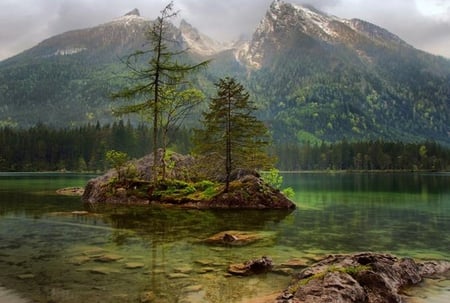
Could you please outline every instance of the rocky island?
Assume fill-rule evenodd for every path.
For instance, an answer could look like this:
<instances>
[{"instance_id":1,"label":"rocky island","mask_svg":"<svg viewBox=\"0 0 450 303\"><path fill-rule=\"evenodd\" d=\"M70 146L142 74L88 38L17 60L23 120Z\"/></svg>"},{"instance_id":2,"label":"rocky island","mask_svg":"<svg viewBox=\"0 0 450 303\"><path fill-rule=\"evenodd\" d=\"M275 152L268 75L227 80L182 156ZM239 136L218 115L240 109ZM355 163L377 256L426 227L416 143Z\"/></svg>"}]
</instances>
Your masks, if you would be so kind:
<instances>
[{"instance_id":1,"label":"rocky island","mask_svg":"<svg viewBox=\"0 0 450 303\"><path fill-rule=\"evenodd\" d=\"M224 185L221 181L221 176L217 176L214 180L205 180L200 177L196 160L191 156L186 156L175 153L170 153L165 160L168 164L165 179L158 181L156 185L152 180L153 176L153 155L149 155L135 161L131 161L119 169L112 169L105 174L89 181L85 188L82 198L83 202L89 204L107 203L114 204L138 204L147 205L156 204L170 206L176 206L188 208L229 209L294 209L296 205L278 190L274 188L263 180L257 172L243 169L233 172L228 191L224 191ZM160 151L157 161L161 161L161 153Z\"/></svg>"}]
</instances>

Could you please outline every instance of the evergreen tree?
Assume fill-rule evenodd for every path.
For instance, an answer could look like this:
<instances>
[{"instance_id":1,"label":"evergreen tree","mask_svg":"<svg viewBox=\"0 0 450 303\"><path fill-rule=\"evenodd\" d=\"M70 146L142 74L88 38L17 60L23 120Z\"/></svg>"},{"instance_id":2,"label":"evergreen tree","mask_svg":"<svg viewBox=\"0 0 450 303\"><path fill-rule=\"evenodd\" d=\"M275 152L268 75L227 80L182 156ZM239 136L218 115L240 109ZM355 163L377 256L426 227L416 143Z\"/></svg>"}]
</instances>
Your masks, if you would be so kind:
<instances>
[{"instance_id":1,"label":"evergreen tree","mask_svg":"<svg viewBox=\"0 0 450 303\"><path fill-rule=\"evenodd\" d=\"M267 155L266 149L269 144L269 135L268 130L262 122L252 115L256 108L244 87L233 78L227 77L221 79L215 84L217 88L217 96L212 99L209 107L209 111L203 113L203 121L204 129L196 130L194 139L196 146L196 152L206 160L207 166L225 176L226 186L224 191L228 191L231 173L235 169L264 169L273 166L273 159ZM215 162L218 167L213 167Z\"/></svg>"},{"instance_id":2,"label":"evergreen tree","mask_svg":"<svg viewBox=\"0 0 450 303\"><path fill-rule=\"evenodd\" d=\"M157 157L157 151L161 146L161 142L167 142L166 138L158 139L159 134L166 135L167 131L160 131L164 122L161 122L163 114L168 111L172 111L174 105L167 92L180 92L188 90L193 91L187 78L188 74L197 70L207 65L208 61L197 64L180 63L179 56L185 52L185 50L179 50L170 37L173 25L168 21L177 15L173 10L173 2L171 2L161 11L161 15L156 19L148 33L148 39L150 44L150 48L144 51L140 50L128 57L126 63L132 74L133 81L131 86L113 94L113 98L138 99L137 103L125 105L114 110L114 113L120 115L133 113L146 115L151 117L153 124L153 149L154 161L152 177L155 182L158 177L159 165L164 165L164 160L161 164L156 161ZM145 65L141 66L141 61L146 55L150 55L150 59ZM165 146L163 146L163 154L161 158L164 159Z\"/></svg>"}]
</instances>

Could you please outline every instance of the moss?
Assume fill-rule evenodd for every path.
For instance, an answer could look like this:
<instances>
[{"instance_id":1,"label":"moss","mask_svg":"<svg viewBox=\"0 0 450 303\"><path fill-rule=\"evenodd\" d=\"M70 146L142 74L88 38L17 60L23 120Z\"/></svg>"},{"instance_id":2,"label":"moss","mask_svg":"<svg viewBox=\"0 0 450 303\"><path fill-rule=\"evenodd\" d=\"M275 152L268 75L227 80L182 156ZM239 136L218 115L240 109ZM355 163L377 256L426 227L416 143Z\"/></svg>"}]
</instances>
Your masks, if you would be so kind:
<instances>
[{"instance_id":1,"label":"moss","mask_svg":"<svg viewBox=\"0 0 450 303\"><path fill-rule=\"evenodd\" d=\"M371 267L367 265L360 265L356 266L352 266L342 267L334 266L330 266L322 272L317 273L311 276L301 279L294 284L289 287L288 291L293 294L297 292L301 287L306 285L310 282L314 280L323 279L329 273L333 273L338 272L347 274L353 277L357 276L361 272L366 271L371 269Z\"/></svg>"},{"instance_id":2,"label":"moss","mask_svg":"<svg viewBox=\"0 0 450 303\"><path fill-rule=\"evenodd\" d=\"M204 191L211 188L215 187L216 184L208 180L203 180L198 182L193 185L196 189L200 191Z\"/></svg>"},{"instance_id":3,"label":"moss","mask_svg":"<svg viewBox=\"0 0 450 303\"><path fill-rule=\"evenodd\" d=\"M288 290L290 293L294 294L303 286L307 285L310 281L314 280L323 279L328 272L326 271L318 273L317 273L311 276L301 279L294 284L289 287Z\"/></svg>"}]
</instances>

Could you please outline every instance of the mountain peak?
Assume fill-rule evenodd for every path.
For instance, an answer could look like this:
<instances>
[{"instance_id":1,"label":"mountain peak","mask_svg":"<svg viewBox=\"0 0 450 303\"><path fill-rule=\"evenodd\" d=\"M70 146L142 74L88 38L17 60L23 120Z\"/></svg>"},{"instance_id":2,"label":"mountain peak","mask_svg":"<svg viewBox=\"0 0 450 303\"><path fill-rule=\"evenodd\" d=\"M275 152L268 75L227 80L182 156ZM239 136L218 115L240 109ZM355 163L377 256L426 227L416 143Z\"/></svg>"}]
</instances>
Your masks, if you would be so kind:
<instances>
[{"instance_id":1,"label":"mountain peak","mask_svg":"<svg viewBox=\"0 0 450 303\"><path fill-rule=\"evenodd\" d=\"M133 10L125 14L124 16L136 16L140 17L140 13L138 9L136 8L133 9Z\"/></svg>"},{"instance_id":2,"label":"mountain peak","mask_svg":"<svg viewBox=\"0 0 450 303\"><path fill-rule=\"evenodd\" d=\"M226 49L228 48L228 46L220 43L209 37L201 33L184 19L182 19L180 23L179 27L183 40L186 45L188 49L202 55L211 55Z\"/></svg>"}]
</instances>

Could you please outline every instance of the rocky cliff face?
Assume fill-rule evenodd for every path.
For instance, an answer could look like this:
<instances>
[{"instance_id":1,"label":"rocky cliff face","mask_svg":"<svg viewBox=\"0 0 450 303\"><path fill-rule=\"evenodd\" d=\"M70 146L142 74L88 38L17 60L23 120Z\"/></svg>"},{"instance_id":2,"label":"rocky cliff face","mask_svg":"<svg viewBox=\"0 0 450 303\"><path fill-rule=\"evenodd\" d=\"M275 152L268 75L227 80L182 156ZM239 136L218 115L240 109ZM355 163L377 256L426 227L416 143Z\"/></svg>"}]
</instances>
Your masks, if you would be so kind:
<instances>
[{"instance_id":1,"label":"rocky cliff face","mask_svg":"<svg viewBox=\"0 0 450 303\"><path fill-rule=\"evenodd\" d=\"M270 61L272 55L278 51L289 46L292 39L298 39L302 37L306 39L309 37L313 39L334 45L339 44L346 45L352 48L358 48L356 41L365 40L367 42L384 44L388 43L410 48L412 47L395 35L380 27L365 21L357 19L353 19L349 20L329 15L314 8L308 5L297 5L277 0L272 3L269 9L256 30L251 41L241 46L237 53L237 59L250 67L258 69L264 66L265 62Z\"/></svg>"}]
</instances>

